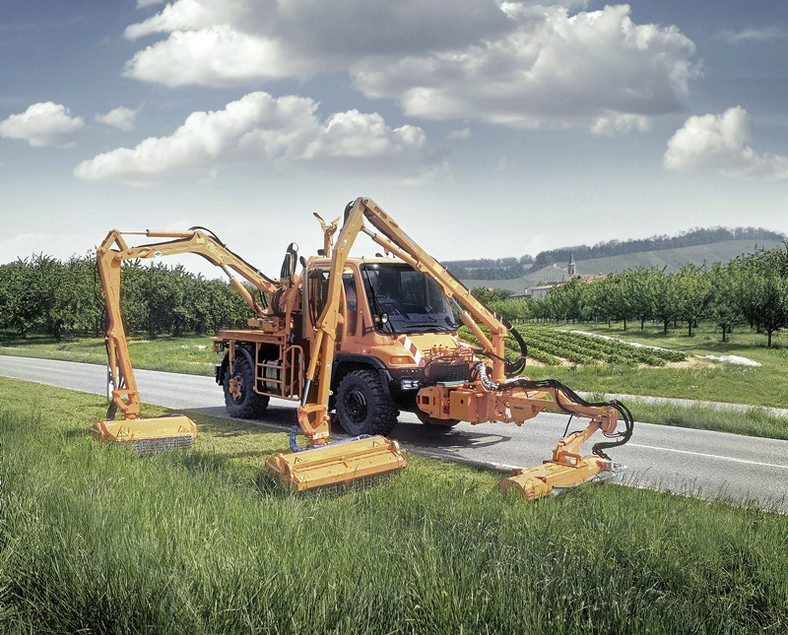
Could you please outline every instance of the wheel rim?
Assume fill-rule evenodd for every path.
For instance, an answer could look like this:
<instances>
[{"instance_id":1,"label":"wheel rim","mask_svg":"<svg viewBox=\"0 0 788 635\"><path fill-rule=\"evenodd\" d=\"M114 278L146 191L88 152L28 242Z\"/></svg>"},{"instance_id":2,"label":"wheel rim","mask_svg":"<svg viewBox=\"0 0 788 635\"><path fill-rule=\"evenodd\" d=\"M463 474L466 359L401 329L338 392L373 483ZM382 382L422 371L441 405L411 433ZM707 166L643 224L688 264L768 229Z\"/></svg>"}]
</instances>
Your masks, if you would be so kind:
<instances>
[{"instance_id":1,"label":"wheel rim","mask_svg":"<svg viewBox=\"0 0 788 635\"><path fill-rule=\"evenodd\" d=\"M230 378L228 382L228 391L234 401L242 401L243 397L243 379L238 375Z\"/></svg>"},{"instance_id":2,"label":"wheel rim","mask_svg":"<svg viewBox=\"0 0 788 635\"><path fill-rule=\"evenodd\" d=\"M366 398L362 391L356 389L349 392L346 399L346 411L350 419L354 422L360 422L365 420L367 416L367 403Z\"/></svg>"}]
</instances>

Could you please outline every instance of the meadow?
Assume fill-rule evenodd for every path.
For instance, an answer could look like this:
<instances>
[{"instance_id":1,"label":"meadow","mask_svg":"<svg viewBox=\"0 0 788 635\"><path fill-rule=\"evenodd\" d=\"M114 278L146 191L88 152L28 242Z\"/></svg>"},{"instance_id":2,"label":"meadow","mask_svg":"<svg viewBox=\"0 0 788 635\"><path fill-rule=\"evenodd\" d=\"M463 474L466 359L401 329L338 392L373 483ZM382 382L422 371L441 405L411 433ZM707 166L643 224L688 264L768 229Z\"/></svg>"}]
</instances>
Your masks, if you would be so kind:
<instances>
[{"instance_id":1,"label":"meadow","mask_svg":"<svg viewBox=\"0 0 788 635\"><path fill-rule=\"evenodd\" d=\"M50 633L99 632L520 633L574 632L591 633L744 633L785 632L788 628L788 549L788 517L741 506L603 483L590 485L534 503L492 491L498 474L410 455L408 470L377 487L335 495L290 496L279 489L262 468L266 457L287 448L286 433L250 423L197 415L200 433L192 450L141 458L91 439L88 428L105 413L104 397L0 379L0 631ZM148 414L166 414L167 410L148 406Z\"/></svg>"}]
</instances>

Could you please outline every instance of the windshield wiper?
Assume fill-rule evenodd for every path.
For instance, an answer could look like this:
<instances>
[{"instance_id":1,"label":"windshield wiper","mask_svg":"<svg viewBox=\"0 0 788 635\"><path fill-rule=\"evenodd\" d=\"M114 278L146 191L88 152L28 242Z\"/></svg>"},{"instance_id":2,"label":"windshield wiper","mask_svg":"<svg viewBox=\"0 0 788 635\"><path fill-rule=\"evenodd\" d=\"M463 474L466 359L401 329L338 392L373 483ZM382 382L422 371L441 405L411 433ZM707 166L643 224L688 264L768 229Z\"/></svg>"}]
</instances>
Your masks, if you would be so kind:
<instances>
[{"instance_id":1,"label":"windshield wiper","mask_svg":"<svg viewBox=\"0 0 788 635\"><path fill-rule=\"evenodd\" d=\"M362 268L362 272L364 276L368 293L371 298L374 305L377 316L381 323L380 331L384 331L387 323L392 334L396 335L398 334L393 325L389 316L383 309L378 300L373 286L369 277L369 273L366 268ZM386 317L386 322L381 318L385 315Z\"/></svg>"}]
</instances>

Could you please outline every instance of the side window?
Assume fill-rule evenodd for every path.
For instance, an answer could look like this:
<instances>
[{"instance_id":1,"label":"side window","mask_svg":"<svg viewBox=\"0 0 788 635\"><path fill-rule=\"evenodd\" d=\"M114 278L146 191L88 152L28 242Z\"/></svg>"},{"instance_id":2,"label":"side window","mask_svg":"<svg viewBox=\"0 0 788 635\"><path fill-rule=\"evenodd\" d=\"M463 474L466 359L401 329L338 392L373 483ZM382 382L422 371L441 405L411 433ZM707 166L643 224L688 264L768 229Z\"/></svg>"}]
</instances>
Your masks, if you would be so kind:
<instances>
[{"instance_id":1,"label":"side window","mask_svg":"<svg viewBox=\"0 0 788 635\"><path fill-rule=\"evenodd\" d=\"M355 278L353 273L346 273L342 275L345 294L347 310L345 332L349 335L355 335L356 327L358 319L357 316L358 302Z\"/></svg>"},{"instance_id":2,"label":"side window","mask_svg":"<svg viewBox=\"0 0 788 635\"><path fill-rule=\"evenodd\" d=\"M308 292L310 316L312 324L316 323L322 313L327 301L328 291L328 272L322 270L316 269L309 272L308 277Z\"/></svg>"},{"instance_id":3,"label":"side window","mask_svg":"<svg viewBox=\"0 0 788 635\"><path fill-rule=\"evenodd\" d=\"M353 273L345 273L343 276L343 281L348 311L357 311L357 296L355 279Z\"/></svg>"}]
</instances>

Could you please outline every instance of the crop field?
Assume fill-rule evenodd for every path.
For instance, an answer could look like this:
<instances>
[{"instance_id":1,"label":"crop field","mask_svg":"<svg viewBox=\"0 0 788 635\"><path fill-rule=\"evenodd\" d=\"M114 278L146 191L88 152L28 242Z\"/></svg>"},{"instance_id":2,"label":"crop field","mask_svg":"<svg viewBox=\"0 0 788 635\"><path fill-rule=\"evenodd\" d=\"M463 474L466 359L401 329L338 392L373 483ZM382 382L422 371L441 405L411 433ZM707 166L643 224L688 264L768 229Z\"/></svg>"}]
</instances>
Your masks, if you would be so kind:
<instances>
[{"instance_id":1,"label":"crop field","mask_svg":"<svg viewBox=\"0 0 788 635\"><path fill-rule=\"evenodd\" d=\"M687 356L684 352L662 348L645 346L634 346L612 338L607 338L542 326L518 325L517 329L528 345L528 357L546 366L593 364L605 363L610 364L663 366L669 362L680 362L685 360ZM519 346L513 336L508 336L505 342L508 354L519 354ZM471 343L479 343L466 326L460 328L461 337Z\"/></svg>"},{"instance_id":2,"label":"crop field","mask_svg":"<svg viewBox=\"0 0 788 635\"><path fill-rule=\"evenodd\" d=\"M611 632L738 633L784 632L788 627L788 552L781 548L788 533L788 518L728 504L607 484L592 485L534 503L492 491L499 474L412 456L405 472L376 487L338 495L295 497L283 493L262 469L266 456L287 449L287 434L253 424L201 416L196 444L190 451L139 458L115 446L95 444L87 431L106 409L103 397L0 379L0 632L143 632L478 633ZM166 414L164 409L147 406L147 415Z\"/></svg>"},{"instance_id":3,"label":"crop field","mask_svg":"<svg viewBox=\"0 0 788 635\"><path fill-rule=\"evenodd\" d=\"M686 355L686 362L669 362L662 366L604 363L552 366L532 366L525 372L538 380L550 376L580 389L601 394L620 394L668 397L724 403L744 404L757 407L788 408L788 341L783 333L775 341L778 345L770 349L763 345L762 336L744 329L734 334L729 342L721 343L718 332L707 326L702 326L691 339L683 330L671 331L666 337L658 327L648 330L596 327L585 325L582 330L639 344L669 349ZM577 330L578 326L568 325L557 331ZM747 364L725 362L736 358L746 360Z\"/></svg>"}]
</instances>

